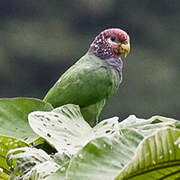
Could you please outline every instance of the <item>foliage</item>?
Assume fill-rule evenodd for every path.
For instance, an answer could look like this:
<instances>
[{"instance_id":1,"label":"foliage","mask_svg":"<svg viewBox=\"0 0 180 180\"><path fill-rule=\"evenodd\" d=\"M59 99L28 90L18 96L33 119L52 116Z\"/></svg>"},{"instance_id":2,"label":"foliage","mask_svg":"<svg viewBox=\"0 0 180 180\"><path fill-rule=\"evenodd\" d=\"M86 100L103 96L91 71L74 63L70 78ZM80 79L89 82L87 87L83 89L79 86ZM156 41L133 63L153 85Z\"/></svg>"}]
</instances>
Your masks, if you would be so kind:
<instances>
[{"instance_id":1,"label":"foliage","mask_svg":"<svg viewBox=\"0 0 180 180\"><path fill-rule=\"evenodd\" d=\"M29 113L33 111L38 110L47 111L52 110L52 106L48 103L46 103L40 100L32 98L4 98L0 99L0 125L1 123L0 130L0 135L3 135L17 138L28 143L30 143L37 139L38 137L29 127L27 119Z\"/></svg>"},{"instance_id":2,"label":"foliage","mask_svg":"<svg viewBox=\"0 0 180 180\"><path fill-rule=\"evenodd\" d=\"M16 180L21 179L30 179L34 180L43 179L49 180L58 179L66 179L70 180L83 179L91 180L98 179L121 179L154 179L154 177L161 179L176 179L180 178L179 172L180 170L180 122L176 120L159 116L154 116L149 119L140 119L133 115L130 116L122 122L119 123L117 117L104 120L92 128L83 118L77 105L68 104L52 110L50 105L34 99L20 98L21 102L25 102L29 101L35 105L36 111L32 112L28 115L29 125L28 133L32 127L32 133L28 135L33 138L35 133L37 137L33 139L37 142L46 143L45 141L49 143L52 149L55 148L57 152L52 151L48 154L44 148L40 148L22 138L22 132L20 129L15 137L0 136L0 151L2 172L0 172L0 176L5 180L9 177ZM18 125L22 121L24 124L25 118L20 118L14 122L14 126ZM17 107L21 110L28 105L25 103L21 103L21 109L19 103ZM20 111L12 111L13 115L18 117ZM10 113L12 106L6 106L6 111ZM14 101L18 101L18 99L9 99L10 104ZM40 136L44 141L36 141ZM19 131L21 136L18 136ZM38 110L38 104L40 108Z\"/></svg>"}]
</instances>

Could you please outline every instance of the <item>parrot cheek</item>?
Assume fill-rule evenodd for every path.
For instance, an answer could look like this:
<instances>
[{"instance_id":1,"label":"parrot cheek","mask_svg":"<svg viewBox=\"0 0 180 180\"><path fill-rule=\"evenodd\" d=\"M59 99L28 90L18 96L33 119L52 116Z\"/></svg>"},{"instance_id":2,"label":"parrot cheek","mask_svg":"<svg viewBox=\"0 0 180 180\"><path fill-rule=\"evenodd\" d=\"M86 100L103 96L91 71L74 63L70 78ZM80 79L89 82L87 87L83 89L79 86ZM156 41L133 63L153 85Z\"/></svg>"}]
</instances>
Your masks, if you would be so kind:
<instances>
[{"instance_id":1,"label":"parrot cheek","mask_svg":"<svg viewBox=\"0 0 180 180\"><path fill-rule=\"evenodd\" d=\"M112 46L112 49L114 53L115 54L119 56L120 55L119 52L119 45L115 44L117 45Z\"/></svg>"},{"instance_id":2,"label":"parrot cheek","mask_svg":"<svg viewBox=\"0 0 180 180\"><path fill-rule=\"evenodd\" d=\"M118 50L118 48L114 48L113 51L115 54L119 55Z\"/></svg>"}]
</instances>

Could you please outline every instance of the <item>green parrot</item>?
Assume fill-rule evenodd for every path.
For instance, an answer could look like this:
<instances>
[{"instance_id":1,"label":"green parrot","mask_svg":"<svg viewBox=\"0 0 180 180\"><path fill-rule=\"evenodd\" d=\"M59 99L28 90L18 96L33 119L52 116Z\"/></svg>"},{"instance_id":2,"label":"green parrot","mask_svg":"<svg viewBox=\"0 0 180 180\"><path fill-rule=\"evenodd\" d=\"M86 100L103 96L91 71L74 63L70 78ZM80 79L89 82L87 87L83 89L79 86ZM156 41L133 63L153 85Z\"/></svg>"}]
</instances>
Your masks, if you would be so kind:
<instances>
[{"instance_id":1,"label":"green parrot","mask_svg":"<svg viewBox=\"0 0 180 180\"><path fill-rule=\"evenodd\" d=\"M103 31L95 38L86 54L81 58L63 74L55 84L48 92L46 96L44 97L44 101L48 102L52 104L54 108L67 104L74 104L79 105L82 114L84 118L92 127L97 124L99 116L104 106L112 95L116 92L122 80L122 73L123 63L120 55L124 53L126 57L130 50L130 38L126 32L118 28L114 28L110 29L107 29Z\"/></svg>"}]
</instances>

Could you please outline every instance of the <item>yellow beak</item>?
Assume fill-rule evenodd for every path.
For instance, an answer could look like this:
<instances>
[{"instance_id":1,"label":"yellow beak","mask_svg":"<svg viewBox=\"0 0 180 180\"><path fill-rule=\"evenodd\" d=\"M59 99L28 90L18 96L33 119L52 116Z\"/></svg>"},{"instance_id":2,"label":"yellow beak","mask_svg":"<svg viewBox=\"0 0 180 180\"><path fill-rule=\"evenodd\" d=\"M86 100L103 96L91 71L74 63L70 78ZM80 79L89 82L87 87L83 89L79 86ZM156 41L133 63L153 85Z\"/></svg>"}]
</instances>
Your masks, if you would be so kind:
<instances>
[{"instance_id":1,"label":"yellow beak","mask_svg":"<svg viewBox=\"0 0 180 180\"><path fill-rule=\"evenodd\" d=\"M129 54L130 50L130 43L126 44L121 44L118 51L119 51L119 54L123 54L124 52L125 56L125 57Z\"/></svg>"}]
</instances>

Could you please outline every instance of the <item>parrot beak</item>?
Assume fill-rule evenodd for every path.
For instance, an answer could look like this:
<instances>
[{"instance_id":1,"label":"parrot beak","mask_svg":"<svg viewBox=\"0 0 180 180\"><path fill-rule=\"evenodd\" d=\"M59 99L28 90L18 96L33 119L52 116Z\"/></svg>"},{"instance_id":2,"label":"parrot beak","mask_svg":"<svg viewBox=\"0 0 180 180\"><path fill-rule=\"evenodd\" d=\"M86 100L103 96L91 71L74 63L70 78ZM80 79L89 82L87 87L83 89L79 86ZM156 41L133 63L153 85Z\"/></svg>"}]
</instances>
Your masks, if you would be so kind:
<instances>
[{"instance_id":1,"label":"parrot beak","mask_svg":"<svg viewBox=\"0 0 180 180\"><path fill-rule=\"evenodd\" d=\"M130 43L129 42L126 44L121 44L118 51L119 51L119 54L125 54L125 56L126 58L130 51Z\"/></svg>"}]
</instances>

